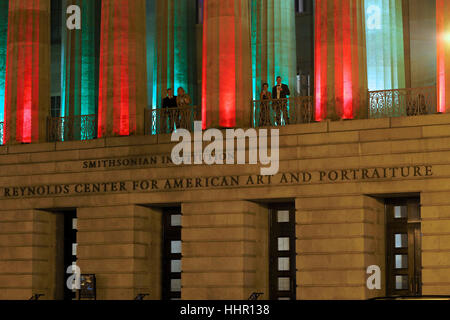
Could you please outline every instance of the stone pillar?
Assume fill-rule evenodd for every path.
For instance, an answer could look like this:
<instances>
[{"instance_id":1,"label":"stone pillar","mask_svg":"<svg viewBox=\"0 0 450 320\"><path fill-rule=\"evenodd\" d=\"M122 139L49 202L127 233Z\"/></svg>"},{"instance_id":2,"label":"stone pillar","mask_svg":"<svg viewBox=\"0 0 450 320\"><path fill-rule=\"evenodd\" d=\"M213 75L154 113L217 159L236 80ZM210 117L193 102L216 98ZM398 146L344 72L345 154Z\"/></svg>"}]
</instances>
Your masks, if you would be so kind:
<instances>
[{"instance_id":1,"label":"stone pillar","mask_svg":"<svg viewBox=\"0 0 450 320\"><path fill-rule=\"evenodd\" d=\"M255 203L243 201L233 201L235 202L207 203L198 203L182 204L183 215L182 220L182 251L183 255L182 266L182 300L246 300L252 292L264 292L262 299L268 299L269 295L268 278L268 219L268 210Z\"/></svg>"},{"instance_id":2,"label":"stone pillar","mask_svg":"<svg viewBox=\"0 0 450 320\"><path fill-rule=\"evenodd\" d=\"M289 85L292 97L296 93L297 77L297 60L295 10L295 1L265 0L252 0L252 48L253 80L253 98L259 100L262 84L268 82L270 91L276 83L276 77L281 76L284 83Z\"/></svg>"},{"instance_id":3,"label":"stone pillar","mask_svg":"<svg viewBox=\"0 0 450 320\"><path fill-rule=\"evenodd\" d=\"M95 115L97 111L98 93L98 61L99 29L99 22L96 18L101 5L98 0L63 0L62 39L62 61L61 72L62 78L61 87L61 117L69 117L78 116ZM72 5L78 5L81 9L81 30L75 29L70 31L66 26L67 17L66 8ZM78 122L77 135L82 137L86 135L81 132L84 128L81 128Z\"/></svg>"},{"instance_id":4,"label":"stone pillar","mask_svg":"<svg viewBox=\"0 0 450 320\"><path fill-rule=\"evenodd\" d=\"M161 247L162 231L161 212L157 210L138 206L117 206L115 207L82 208L77 211L78 223L78 231L77 235L78 245L78 265L83 273L91 273L96 274L97 282L97 295L99 300L130 300L140 293L149 293L150 297L145 299L161 299Z\"/></svg>"},{"instance_id":5,"label":"stone pillar","mask_svg":"<svg viewBox=\"0 0 450 320\"><path fill-rule=\"evenodd\" d=\"M448 112L450 109L450 2L445 0L436 0L437 43L437 71L438 103L437 112Z\"/></svg>"},{"instance_id":6,"label":"stone pillar","mask_svg":"<svg viewBox=\"0 0 450 320\"><path fill-rule=\"evenodd\" d=\"M421 227L422 239L422 295L450 295L450 200L447 192L435 193L421 193L421 211L422 223Z\"/></svg>"},{"instance_id":7,"label":"stone pillar","mask_svg":"<svg viewBox=\"0 0 450 320\"><path fill-rule=\"evenodd\" d=\"M140 134L144 134L144 112L147 103L146 66L146 39L145 30L146 4L145 0L105 0L102 1L99 86L98 136L124 136Z\"/></svg>"},{"instance_id":8,"label":"stone pillar","mask_svg":"<svg viewBox=\"0 0 450 320\"><path fill-rule=\"evenodd\" d=\"M147 2L156 2L153 6L155 12L148 12L155 17L152 25L147 25L155 31L151 34L157 39L149 39L153 46L147 48L154 51L155 60L149 64L149 76L152 76L152 86L149 93L149 99L152 103L153 107L161 106L162 100L165 97L167 88L172 88L176 96L178 87L183 87L193 100L193 104L197 103L197 91L196 42L196 2L183 0L150 0ZM155 69L153 76L150 72ZM151 29L146 32L152 32Z\"/></svg>"},{"instance_id":9,"label":"stone pillar","mask_svg":"<svg viewBox=\"0 0 450 320\"><path fill-rule=\"evenodd\" d=\"M206 0L204 4L203 49L202 112L203 128L218 127L226 128L241 127L249 127L251 123L251 106L252 88L251 75L252 71L251 62L251 17L249 0Z\"/></svg>"},{"instance_id":10,"label":"stone pillar","mask_svg":"<svg viewBox=\"0 0 450 320\"><path fill-rule=\"evenodd\" d=\"M367 299L385 295L385 239L384 202L365 196L342 196L340 197L306 198L296 199L296 205L297 267L298 271L297 280L297 300L324 300ZM368 276L365 272L370 265L379 265L383 273L382 290L369 291L366 284Z\"/></svg>"},{"instance_id":11,"label":"stone pillar","mask_svg":"<svg viewBox=\"0 0 450 320\"><path fill-rule=\"evenodd\" d=\"M9 5L8 42L7 51L5 115L5 134L4 139L6 143L21 143L44 142L46 138L46 121L49 114L50 96L50 0L10 0Z\"/></svg>"},{"instance_id":12,"label":"stone pillar","mask_svg":"<svg viewBox=\"0 0 450 320\"><path fill-rule=\"evenodd\" d=\"M368 87L370 91L398 89L402 89L406 87L405 55L403 15L403 10L408 8L403 8L403 4L404 0L365 0L366 31L368 78ZM409 36L406 40L409 42Z\"/></svg>"},{"instance_id":13,"label":"stone pillar","mask_svg":"<svg viewBox=\"0 0 450 320\"><path fill-rule=\"evenodd\" d=\"M316 120L321 121L327 119L335 120L342 119L367 118L367 87L366 46L364 16L364 2L356 0L338 0L334 1L322 0L317 0L315 11L315 100Z\"/></svg>"},{"instance_id":14,"label":"stone pillar","mask_svg":"<svg viewBox=\"0 0 450 320\"><path fill-rule=\"evenodd\" d=\"M408 2L409 29L410 49L411 79L411 88L419 88L431 86L436 86L437 74L436 63L437 63L436 14L436 1L411 0L403 0ZM442 15L445 13L441 11Z\"/></svg>"},{"instance_id":15,"label":"stone pillar","mask_svg":"<svg viewBox=\"0 0 450 320\"><path fill-rule=\"evenodd\" d=\"M6 69L7 47L8 23L8 14L9 0L5 1L1 1L0 4L0 145L3 144L4 138L4 126L3 128L4 120L5 101Z\"/></svg>"}]
</instances>

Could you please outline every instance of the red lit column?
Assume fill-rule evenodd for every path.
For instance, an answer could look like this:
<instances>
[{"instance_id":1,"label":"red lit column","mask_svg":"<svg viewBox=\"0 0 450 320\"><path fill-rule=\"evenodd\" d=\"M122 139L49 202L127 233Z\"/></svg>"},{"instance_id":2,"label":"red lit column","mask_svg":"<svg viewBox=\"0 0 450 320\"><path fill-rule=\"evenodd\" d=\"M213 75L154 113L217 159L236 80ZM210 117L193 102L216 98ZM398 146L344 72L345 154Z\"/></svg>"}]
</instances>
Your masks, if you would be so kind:
<instances>
[{"instance_id":1,"label":"red lit column","mask_svg":"<svg viewBox=\"0 0 450 320\"><path fill-rule=\"evenodd\" d=\"M145 0L102 0L102 9L99 83L98 136L125 136L139 134L143 134L144 118L144 112L147 102L146 82L145 17L146 9Z\"/></svg>"},{"instance_id":2,"label":"red lit column","mask_svg":"<svg viewBox=\"0 0 450 320\"><path fill-rule=\"evenodd\" d=\"M315 25L315 98L316 121L329 120L363 118L367 116L367 76L364 13L364 6L362 0L316 0Z\"/></svg>"},{"instance_id":3,"label":"red lit column","mask_svg":"<svg viewBox=\"0 0 450 320\"><path fill-rule=\"evenodd\" d=\"M437 32L437 82L438 112L446 113L450 110L450 2L447 0L436 0L436 10Z\"/></svg>"},{"instance_id":4,"label":"red lit column","mask_svg":"<svg viewBox=\"0 0 450 320\"><path fill-rule=\"evenodd\" d=\"M9 5L6 78L5 121L5 143L27 143L44 141L46 136L46 123L50 102L50 87L49 83L50 75L50 0L10 0Z\"/></svg>"},{"instance_id":5,"label":"red lit column","mask_svg":"<svg viewBox=\"0 0 450 320\"><path fill-rule=\"evenodd\" d=\"M251 63L250 4L249 0L204 0L203 54L202 106L203 128L220 127L224 128L247 127L251 125L252 69Z\"/></svg>"}]
</instances>

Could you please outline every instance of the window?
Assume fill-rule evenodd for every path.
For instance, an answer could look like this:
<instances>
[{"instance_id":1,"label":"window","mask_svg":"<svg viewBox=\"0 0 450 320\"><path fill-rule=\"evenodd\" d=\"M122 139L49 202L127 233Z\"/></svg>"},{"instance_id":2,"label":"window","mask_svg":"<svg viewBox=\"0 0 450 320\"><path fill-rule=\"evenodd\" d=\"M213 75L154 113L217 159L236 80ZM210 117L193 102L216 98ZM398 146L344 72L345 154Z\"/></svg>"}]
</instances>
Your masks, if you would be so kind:
<instances>
[{"instance_id":1,"label":"window","mask_svg":"<svg viewBox=\"0 0 450 320\"><path fill-rule=\"evenodd\" d=\"M181 223L181 209L179 208L168 208L163 211L163 257L162 296L163 300L176 300L181 298L181 283L182 261Z\"/></svg>"},{"instance_id":2,"label":"window","mask_svg":"<svg viewBox=\"0 0 450 320\"><path fill-rule=\"evenodd\" d=\"M51 116L54 117L61 117L61 97L59 96L54 96L52 97L51 98Z\"/></svg>"},{"instance_id":3,"label":"window","mask_svg":"<svg viewBox=\"0 0 450 320\"><path fill-rule=\"evenodd\" d=\"M204 0L197 0L197 10L196 23L199 24L203 24L203 16L204 4Z\"/></svg>"},{"instance_id":4,"label":"window","mask_svg":"<svg viewBox=\"0 0 450 320\"><path fill-rule=\"evenodd\" d=\"M387 235L387 278L387 294L391 296L408 295L421 295L421 234L420 211L420 199L398 199L387 201L386 205Z\"/></svg>"},{"instance_id":5,"label":"window","mask_svg":"<svg viewBox=\"0 0 450 320\"><path fill-rule=\"evenodd\" d=\"M307 13L310 6L312 6L311 0L294 0L295 2L295 7L296 13Z\"/></svg>"},{"instance_id":6,"label":"window","mask_svg":"<svg viewBox=\"0 0 450 320\"><path fill-rule=\"evenodd\" d=\"M275 300L296 300L296 269L295 234L295 210L294 205L286 204L281 205L275 205L271 206L270 215L270 259L269 263L270 275L270 299Z\"/></svg>"}]
</instances>

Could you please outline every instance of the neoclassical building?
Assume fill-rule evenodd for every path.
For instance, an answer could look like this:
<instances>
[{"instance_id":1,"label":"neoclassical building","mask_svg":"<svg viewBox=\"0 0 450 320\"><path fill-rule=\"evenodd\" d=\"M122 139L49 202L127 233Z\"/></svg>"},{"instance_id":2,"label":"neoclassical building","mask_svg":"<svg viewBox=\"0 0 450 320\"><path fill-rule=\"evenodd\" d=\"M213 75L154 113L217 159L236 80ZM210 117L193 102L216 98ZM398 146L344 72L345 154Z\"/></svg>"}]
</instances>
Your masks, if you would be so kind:
<instances>
[{"instance_id":1,"label":"neoclassical building","mask_svg":"<svg viewBox=\"0 0 450 320\"><path fill-rule=\"evenodd\" d=\"M145 294L145 299L247 299L253 295L265 300L364 299L389 296L450 296L450 114L450 2L441 0L1 0L0 13L0 299L68 299L129 300ZM193 131L196 120L206 129L258 129L279 130L279 172L271 176L261 175L260 164L174 164L171 154L175 144L172 132ZM180 107L164 108L162 102L171 88L177 96L181 87L190 97L192 102ZM69 289L67 282L81 273L81 290ZM287 99L275 84L278 75L290 90ZM272 98L260 99L265 83ZM248 140L246 153L254 152Z\"/></svg>"}]
</instances>

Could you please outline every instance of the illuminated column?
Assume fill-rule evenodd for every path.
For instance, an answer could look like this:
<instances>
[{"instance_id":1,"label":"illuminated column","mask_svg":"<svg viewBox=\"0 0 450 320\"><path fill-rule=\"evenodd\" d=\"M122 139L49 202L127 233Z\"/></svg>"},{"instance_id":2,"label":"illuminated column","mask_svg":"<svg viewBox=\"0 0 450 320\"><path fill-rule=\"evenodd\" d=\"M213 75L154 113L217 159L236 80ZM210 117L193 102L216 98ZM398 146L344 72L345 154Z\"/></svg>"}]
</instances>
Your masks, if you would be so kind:
<instances>
[{"instance_id":1,"label":"illuminated column","mask_svg":"<svg viewBox=\"0 0 450 320\"><path fill-rule=\"evenodd\" d=\"M157 33L156 0L146 0L146 49L147 71L147 98L148 96L147 107L154 108L160 104L161 93L158 95L158 76L157 78L158 70L157 47Z\"/></svg>"},{"instance_id":2,"label":"illuminated column","mask_svg":"<svg viewBox=\"0 0 450 320\"><path fill-rule=\"evenodd\" d=\"M283 79L283 83L288 84L292 93L296 92L297 59L296 44L295 5L294 1L266 0L252 0L252 48L253 80L253 98L259 100L262 84L268 82L270 89L275 85L276 76L281 76Z\"/></svg>"},{"instance_id":3,"label":"illuminated column","mask_svg":"<svg viewBox=\"0 0 450 320\"><path fill-rule=\"evenodd\" d=\"M162 99L165 95L167 88L173 88L175 95L178 87L183 87L194 99L197 93L196 84L197 80L196 73L196 33L195 29L196 5L196 1L176 0L156 0L156 44L157 70L156 79L155 106L160 104Z\"/></svg>"},{"instance_id":4,"label":"illuminated column","mask_svg":"<svg viewBox=\"0 0 450 320\"><path fill-rule=\"evenodd\" d=\"M46 119L49 113L50 93L50 0L11 0L9 4L9 18L6 77L5 122L5 142L12 143L28 143L40 141L44 141L46 136Z\"/></svg>"},{"instance_id":5,"label":"illuminated column","mask_svg":"<svg viewBox=\"0 0 450 320\"><path fill-rule=\"evenodd\" d=\"M0 2L0 122L3 123L4 121L5 99L6 61L7 53L8 16L8 12L9 0L5 0ZM0 144L3 144L4 127L0 127Z\"/></svg>"},{"instance_id":6,"label":"illuminated column","mask_svg":"<svg viewBox=\"0 0 450 320\"><path fill-rule=\"evenodd\" d=\"M63 15L62 40L62 78L61 89L62 93L61 106L61 117L85 115L92 115L96 113L96 106L98 90L96 83L96 67L98 59L96 53L96 46L97 42L96 33L96 12L99 2L95 0L64 0L62 8L66 8L71 5L76 5L80 6L82 15L81 20L81 30L69 30L66 26L66 14L64 9Z\"/></svg>"},{"instance_id":7,"label":"illuminated column","mask_svg":"<svg viewBox=\"0 0 450 320\"><path fill-rule=\"evenodd\" d=\"M321 121L325 119L344 119L365 118L367 114L367 84L366 51L363 1L358 0L316 0L315 23L315 98L316 120Z\"/></svg>"},{"instance_id":8,"label":"illuminated column","mask_svg":"<svg viewBox=\"0 0 450 320\"><path fill-rule=\"evenodd\" d=\"M205 0L204 7L203 48L202 110L203 128L218 127L228 128L237 127L250 127L252 87L251 75L252 69L251 63L250 4L249 0Z\"/></svg>"},{"instance_id":9,"label":"illuminated column","mask_svg":"<svg viewBox=\"0 0 450 320\"><path fill-rule=\"evenodd\" d=\"M436 0L436 10L437 32L437 82L438 112L444 113L450 111L450 2L446 0Z\"/></svg>"},{"instance_id":10,"label":"illuminated column","mask_svg":"<svg viewBox=\"0 0 450 320\"><path fill-rule=\"evenodd\" d=\"M370 91L397 89L406 87L405 72L405 58L403 22L402 4L402 0L365 0L366 20L366 34L367 56L368 87Z\"/></svg>"},{"instance_id":11,"label":"illuminated column","mask_svg":"<svg viewBox=\"0 0 450 320\"><path fill-rule=\"evenodd\" d=\"M147 102L145 32L146 0L102 0L100 56L99 87L98 137L111 136L125 136L137 134L143 134L144 112Z\"/></svg>"}]
</instances>

